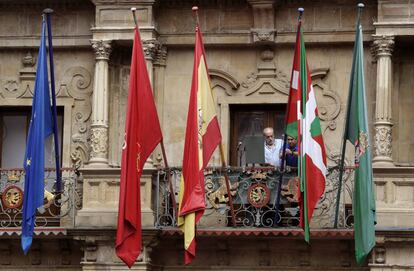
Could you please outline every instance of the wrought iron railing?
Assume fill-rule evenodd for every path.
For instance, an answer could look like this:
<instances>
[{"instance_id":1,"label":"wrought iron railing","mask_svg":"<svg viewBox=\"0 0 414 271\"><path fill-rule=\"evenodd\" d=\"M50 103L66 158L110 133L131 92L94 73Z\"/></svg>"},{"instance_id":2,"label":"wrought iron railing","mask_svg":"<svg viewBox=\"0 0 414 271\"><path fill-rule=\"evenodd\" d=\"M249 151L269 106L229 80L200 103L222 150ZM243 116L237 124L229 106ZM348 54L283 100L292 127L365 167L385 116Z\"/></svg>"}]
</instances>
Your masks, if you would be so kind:
<instances>
[{"instance_id":1,"label":"wrought iron railing","mask_svg":"<svg viewBox=\"0 0 414 271\"><path fill-rule=\"evenodd\" d=\"M221 168L211 168L205 171L205 193L206 209L203 216L198 225L199 228L228 227L256 227L260 228L281 227L299 227L299 200L297 171L293 169L286 170L283 174L273 168L259 168L226 168L226 172ZM158 170L154 178L155 191L154 204L156 221L155 226L160 228L165 227L175 227L177 219L177 205L174 209L174 200L178 203L178 193L181 176L181 169L176 168ZM338 187L339 171L336 166L328 169L325 192L316 207L311 224L312 228L332 228L334 224L335 211ZM351 171L347 170L344 175L339 212L339 228L352 227L352 213L351 209L352 197L352 184ZM230 193L232 197L235 221L232 219L228 193L225 183L224 173L227 173L230 184Z\"/></svg>"},{"instance_id":2,"label":"wrought iron railing","mask_svg":"<svg viewBox=\"0 0 414 271\"><path fill-rule=\"evenodd\" d=\"M37 210L35 225L37 227L62 227L67 228L74 227L76 211L81 208L81 185L77 183L81 180L79 176L73 169L62 169L62 184L63 190L60 194L56 192L56 172L53 170L46 170L45 174L44 205ZM0 228L21 227L22 210L25 175L23 169L0 169Z\"/></svg>"}]
</instances>

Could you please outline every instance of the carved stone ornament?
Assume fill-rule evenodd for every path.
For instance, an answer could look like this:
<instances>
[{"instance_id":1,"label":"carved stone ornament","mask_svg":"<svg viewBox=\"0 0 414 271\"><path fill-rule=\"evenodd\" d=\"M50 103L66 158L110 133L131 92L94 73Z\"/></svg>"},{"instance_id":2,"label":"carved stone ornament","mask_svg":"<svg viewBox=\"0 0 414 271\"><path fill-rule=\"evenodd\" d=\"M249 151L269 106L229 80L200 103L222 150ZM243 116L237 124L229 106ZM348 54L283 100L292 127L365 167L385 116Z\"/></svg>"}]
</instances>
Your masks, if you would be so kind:
<instances>
[{"instance_id":1,"label":"carved stone ornament","mask_svg":"<svg viewBox=\"0 0 414 271\"><path fill-rule=\"evenodd\" d=\"M4 89L9 92L15 92L17 91L19 87L17 81L15 80L7 80L5 86L4 84Z\"/></svg>"},{"instance_id":2,"label":"carved stone ornament","mask_svg":"<svg viewBox=\"0 0 414 271\"><path fill-rule=\"evenodd\" d=\"M96 59L108 60L111 52L112 52L111 41L109 40L92 40L91 43L96 55Z\"/></svg>"},{"instance_id":3,"label":"carved stone ornament","mask_svg":"<svg viewBox=\"0 0 414 271\"><path fill-rule=\"evenodd\" d=\"M277 92L280 92L284 94L288 94L289 90L289 80L286 74L282 71L277 68L274 62L274 52L271 50L263 50L260 55L260 60L257 67L258 72L253 72L248 75L246 80L240 85L247 90L243 93L247 96L251 95L257 92L257 94L273 94Z\"/></svg>"},{"instance_id":4,"label":"carved stone ornament","mask_svg":"<svg viewBox=\"0 0 414 271\"><path fill-rule=\"evenodd\" d=\"M386 262L386 251L385 247L381 247L375 247L374 250L374 263L377 264L385 264Z\"/></svg>"},{"instance_id":5,"label":"carved stone ornament","mask_svg":"<svg viewBox=\"0 0 414 271\"><path fill-rule=\"evenodd\" d=\"M253 41L254 43L259 42L274 42L275 38L275 34L276 32L275 30L263 29L253 29L251 30Z\"/></svg>"},{"instance_id":6,"label":"carved stone ornament","mask_svg":"<svg viewBox=\"0 0 414 271\"><path fill-rule=\"evenodd\" d=\"M91 158L95 157L99 157L106 156L106 155L108 148L108 143L107 128L99 127L101 128L92 128L91 135L91 149L92 147L91 154Z\"/></svg>"},{"instance_id":7,"label":"carved stone ornament","mask_svg":"<svg viewBox=\"0 0 414 271\"><path fill-rule=\"evenodd\" d=\"M161 45L159 51L158 49L155 56L154 63L156 65L162 66L166 66L167 51L167 47Z\"/></svg>"},{"instance_id":8,"label":"carved stone ornament","mask_svg":"<svg viewBox=\"0 0 414 271\"><path fill-rule=\"evenodd\" d=\"M36 62L36 60L32 55L30 51L29 52L28 51L26 55L22 60L23 66L26 67L34 67L34 66Z\"/></svg>"},{"instance_id":9,"label":"carved stone ornament","mask_svg":"<svg viewBox=\"0 0 414 271\"><path fill-rule=\"evenodd\" d=\"M218 209L220 208L220 204L226 204L229 200L229 196L227 192L227 189L224 176L219 181L220 186L217 190L213 191L209 191L209 189L207 189L207 198L213 208ZM238 186L239 186L238 182L230 185L230 193L233 198L236 195Z\"/></svg>"},{"instance_id":10,"label":"carved stone ornament","mask_svg":"<svg viewBox=\"0 0 414 271\"><path fill-rule=\"evenodd\" d=\"M394 36L384 35L374 35L373 37L374 39L373 44L371 48L371 52L374 58L377 59L381 56L391 56L394 49L395 39L394 41Z\"/></svg>"},{"instance_id":11,"label":"carved stone ornament","mask_svg":"<svg viewBox=\"0 0 414 271\"><path fill-rule=\"evenodd\" d=\"M144 40L143 42L143 46L145 57L146 59L153 60L155 59L158 52L161 48L161 45L158 40L154 39L149 39L151 40Z\"/></svg>"},{"instance_id":12,"label":"carved stone ornament","mask_svg":"<svg viewBox=\"0 0 414 271\"><path fill-rule=\"evenodd\" d=\"M375 150L374 152L375 156L382 156L391 157L392 153L392 134L391 127L382 126L378 126L376 127L375 128Z\"/></svg>"}]
</instances>

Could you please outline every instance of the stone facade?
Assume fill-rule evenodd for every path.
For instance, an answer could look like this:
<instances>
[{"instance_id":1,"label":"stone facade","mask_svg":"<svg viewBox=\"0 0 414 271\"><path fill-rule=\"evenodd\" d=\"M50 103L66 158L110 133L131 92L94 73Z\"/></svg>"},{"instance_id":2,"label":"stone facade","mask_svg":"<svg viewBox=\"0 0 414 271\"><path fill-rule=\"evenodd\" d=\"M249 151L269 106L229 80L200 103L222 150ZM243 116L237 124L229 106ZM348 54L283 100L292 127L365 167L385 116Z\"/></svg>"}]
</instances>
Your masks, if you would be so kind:
<instances>
[{"instance_id":1,"label":"stone facade","mask_svg":"<svg viewBox=\"0 0 414 271\"><path fill-rule=\"evenodd\" d=\"M193 61L194 25L191 8L194 3L199 3L199 19L203 33L213 92L218 101L216 106L227 160L230 152L230 116L232 106L242 104L287 104L297 18L297 7L304 7L303 26L308 59L319 108L322 128L328 154L328 165L337 164L343 130L353 49L356 1L246 0L137 0L133 1L113 0L14 1L0 0L0 108L31 106L40 33L40 14L46 6L55 10L52 20L54 39L57 103L63 110L62 166L79 168L83 177L82 209L77 211L74 225L66 230L63 235L37 237L29 255L19 260L18 236L4 234L0 243L0 269L11 270L35 269L40 270L120 270L127 269L114 254L114 246L118 200L121 151L123 139L134 22L130 10L133 6L138 8L137 14L148 68L162 128L169 166L181 166ZM364 59L369 121L372 135L374 171L377 199L377 244L368 263L360 268L354 263L352 238L320 238L307 247L301 238L263 237L200 237L198 257L195 263L186 269L201 270L317 270L403 270L414 267L412 257L414 242L412 228L414 221L414 151L413 132L414 100L412 93L414 66L414 55L411 49L414 41L414 4L408 0L366 0L362 19L365 52ZM160 149L156 150L147 164L141 184L144 236L144 250L133 270L182 270L182 237L171 237L154 228L154 198L152 178L156 166L164 163ZM211 161L211 165L221 165L218 152Z\"/></svg>"}]
</instances>

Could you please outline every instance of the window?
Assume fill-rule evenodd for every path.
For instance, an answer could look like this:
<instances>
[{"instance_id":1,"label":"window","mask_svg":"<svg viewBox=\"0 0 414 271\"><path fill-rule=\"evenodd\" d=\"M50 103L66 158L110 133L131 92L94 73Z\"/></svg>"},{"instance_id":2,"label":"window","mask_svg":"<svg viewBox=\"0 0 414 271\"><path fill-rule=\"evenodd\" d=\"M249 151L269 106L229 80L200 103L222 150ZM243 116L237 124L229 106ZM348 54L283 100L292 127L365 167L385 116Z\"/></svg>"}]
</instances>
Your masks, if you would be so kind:
<instances>
[{"instance_id":1,"label":"window","mask_svg":"<svg viewBox=\"0 0 414 271\"><path fill-rule=\"evenodd\" d=\"M230 164L234 166L239 166L244 163L240 160L242 159L242 153L238 150L239 142L243 142L246 136L261 136L262 132L265 127L274 127L275 138L281 139L284 133L286 105L283 104L279 105L272 105L254 104L252 105L231 105L230 108L231 127L230 136Z\"/></svg>"},{"instance_id":2,"label":"window","mask_svg":"<svg viewBox=\"0 0 414 271\"><path fill-rule=\"evenodd\" d=\"M17 107L11 108L0 108L0 134L1 138L0 145L1 156L0 165L1 168L22 168L25 152L27 137L31 115L31 107ZM55 167L54 149L53 136L50 136L45 143L45 167ZM62 152L62 147L61 143L63 137L62 133L63 129L63 108L58 108L58 133L59 137L60 157Z\"/></svg>"}]
</instances>

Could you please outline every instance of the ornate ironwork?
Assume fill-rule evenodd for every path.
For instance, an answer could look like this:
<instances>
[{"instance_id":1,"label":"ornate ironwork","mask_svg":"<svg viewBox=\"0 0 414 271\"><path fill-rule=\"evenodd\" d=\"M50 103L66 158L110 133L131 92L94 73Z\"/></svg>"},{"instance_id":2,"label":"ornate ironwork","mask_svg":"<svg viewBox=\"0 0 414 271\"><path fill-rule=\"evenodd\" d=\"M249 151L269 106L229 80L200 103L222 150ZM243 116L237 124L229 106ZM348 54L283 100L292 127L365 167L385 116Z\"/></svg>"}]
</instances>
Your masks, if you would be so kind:
<instances>
[{"instance_id":1,"label":"ornate ironwork","mask_svg":"<svg viewBox=\"0 0 414 271\"><path fill-rule=\"evenodd\" d=\"M76 213L81 207L81 191L78 185L80 178L73 170L63 170L62 175L62 184L63 190L60 194L55 191L56 175L54 170L45 170L45 176L44 205L38 209L36 217L35 226L40 227L73 227ZM21 227L22 209L25 175L23 169L0 169L0 228Z\"/></svg>"},{"instance_id":2,"label":"ornate ironwork","mask_svg":"<svg viewBox=\"0 0 414 271\"><path fill-rule=\"evenodd\" d=\"M299 227L299 181L297 177L297 172L293 169L283 173L281 186L279 182L282 173L272 168L227 168L225 172L221 167L205 170L205 195L206 209L198 225L199 228L232 226L237 227L260 227L264 228L275 227ZM176 226L177 211L172 204L172 196L178 202L178 193L181 171L175 168L159 170L156 177L156 189L155 206L156 216L155 227L167 227ZM325 193L321 198L314 211L311 227L316 228L333 228L339 172L337 166L328 170ZM341 197L339 223L340 228L352 226L352 215L350 208L352 201L352 190L353 184L351 176L349 168L343 176L344 190ZM230 183L230 193L233 200L233 204L236 220L236 225L232 225L229 203L229 197L225 183L224 173L228 175ZM277 198L279 186L281 188L280 195L279 208L277 213ZM171 193L168 175L175 193Z\"/></svg>"}]
</instances>

